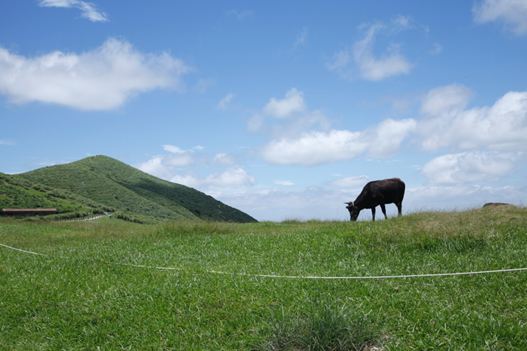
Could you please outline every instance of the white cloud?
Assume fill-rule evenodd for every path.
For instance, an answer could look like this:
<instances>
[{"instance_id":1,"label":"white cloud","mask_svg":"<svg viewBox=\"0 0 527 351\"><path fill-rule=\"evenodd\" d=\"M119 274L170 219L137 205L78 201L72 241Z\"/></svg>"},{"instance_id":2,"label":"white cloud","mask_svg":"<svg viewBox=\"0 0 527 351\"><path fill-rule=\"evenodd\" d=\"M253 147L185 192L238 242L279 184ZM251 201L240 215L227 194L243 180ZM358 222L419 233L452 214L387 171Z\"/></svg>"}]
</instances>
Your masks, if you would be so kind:
<instances>
[{"instance_id":1,"label":"white cloud","mask_svg":"<svg viewBox=\"0 0 527 351\"><path fill-rule=\"evenodd\" d=\"M157 155L142 163L137 167L141 170L145 172L161 178L170 180L179 169L186 166L191 165L194 161L192 154L194 153L195 148L189 150L185 150L173 145L167 144L162 146L166 154L162 155Z\"/></svg>"},{"instance_id":2,"label":"white cloud","mask_svg":"<svg viewBox=\"0 0 527 351\"><path fill-rule=\"evenodd\" d=\"M367 152L374 157L383 157L396 152L406 137L416 129L416 121L412 119L396 120L386 119L370 130L356 132L347 130L314 131L304 133L297 137L276 139L272 141L265 146L262 152L264 159L272 163L281 164L314 165L330 162L352 159L363 153Z\"/></svg>"},{"instance_id":3,"label":"white cloud","mask_svg":"<svg viewBox=\"0 0 527 351\"><path fill-rule=\"evenodd\" d=\"M464 153L448 154L434 158L423 167L422 172L429 181L434 184L457 184L477 181L497 179L511 171L514 165L515 157L509 154L478 152L462 152Z\"/></svg>"},{"instance_id":4,"label":"white cloud","mask_svg":"<svg viewBox=\"0 0 527 351\"><path fill-rule=\"evenodd\" d=\"M184 154L185 152L184 150L176 146L168 144L164 144L166 145L163 145L163 149L168 152L175 154Z\"/></svg>"},{"instance_id":5,"label":"white cloud","mask_svg":"<svg viewBox=\"0 0 527 351\"><path fill-rule=\"evenodd\" d=\"M347 190L354 190L361 189L368 181L368 177L364 175L360 175L362 176L355 176L340 178L335 180L330 184L333 186L340 189Z\"/></svg>"},{"instance_id":6,"label":"white cloud","mask_svg":"<svg viewBox=\"0 0 527 351\"><path fill-rule=\"evenodd\" d=\"M364 34L362 38L356 41L351 48L347 48L337 51L326 64L326 68L344 79L351 79L357 77L371 81L378 81L392 77L410 73L412 69L412 65L408 59L401 53L401 45L393 42L388 44L382 53L375 49L377 38L381 35L391 38L406 30L426 30L426 27L418 26L407 16L399 15L387 22L378 22L371 24L362 24L360 27Z\"/></svg>"},{"instance_id":7,"label":"white cloud","mask_svg":"<svg viewBox=\"0 0 527 351\"><path fill-rule=\"evenodd\" d=\"M303 96L303 93L296 89L293 88L288 91L283 99L271 98L269 102L265 105L264 109L264 113L274 117L283 118L289 117L294 114L303 111L305 107Z\"/></svg>"},{"instance_id":8,"label":"white cloud","mask_svg":"<svg viewBox=\"0 0 527 351\"><path fill-rule=\"evenodd\" d=\"M79 0L40 0L40 6L45 7L73 8L76 8L82 11L81 12L82 16L93 22L101 22L108 21L107 15L103 12L97 9L93 3L85 1Z\"/></svg>"},{"instance_id":9,"label":"white cloud","mask_svg":"<svg viewBox=\"0 0 527 351\"><path fill-rule=\"evenodd\" d=\"M425 149L437 149L443 147L453 147L461 149L474 149L481 148L499 150L521 151L527 149L527 92L509 92L496 101L492 106L467 109L466 106L470 95L468 89L458 86L447 86L447 87L435 89L427 95L423 103L422 110L425 115L423 119L418 122L418 128L423 140L422 144Z\"/></svg>"},{"instance_id":10,"label":"white cloud","mask_svg":"<svg viewBox=\"0 0 527 351\"><path fill-rule=\"evenodd\" d=\"M404 139L406 139L408 135L416 130L417 122L413 119L404 119L400 120L386 119L377 125L377 127L366 138L370 143L368 151L369 151L370 155L377 157L383 157L391 154L397 151Z\"/></svg>"},{"instance_id":11,"label":"white cloud","mask_svg":"<svg viewBox=\"0 0 527 351\"><path fill-rule=\"evenodd\" d=\"M137 166L140 170L160 178L176 183L199 189L204 192L213 196L241 194L254 185L255 179L245 169L235 164L233 159L227 153L218 153L214 157L201 153L203 147L197 146L187 150L181 148L170 144L163 145L164 154L154 156ZM212 169L208 175L196 175L196 170L202 171L207 169Z\"/></svg>"},{"instance_id":12,"label":"white cloud","mask_svg":"<svg viewBox=\"0 0 527 351\"><path fill-rule=\"evenodd\" d=\"M453 85L444 86L433 89L428 92L424 98L422 103L421 110L425 115L437 115L442 113L464 109L468 103L472 94L470 90L462 85L452 84Z\"/></svg>"},{"instance_id":13,"label":"white cloud","mask_svg":"<svg viewBox=\"0 0 527 351\"><path fill-rule=\"evenodd\" d=\"M155 156L142 163L137 168L146 173L162 178L166 179L166 178L170 173L168 167L164 163L164 157L160 156Z\"/></svg>"},{"instance_id":14,"label":"white cloud","mask_svg":"<svg viewBox=\"0 0 527 351\"><path fill-rule=\"evenodd\" d=\"M249 131L254 132L260 131L263 128L265 117L259 114L255 114L249 118L247 123L247 127Z\"/></svg>"},{"instance_id":15,"label":"white cloud","mask_svg":"<svg viewBox=\"0 0 527 351\"><path fill-rule=\"evenodd\" d=\"M246 170L238 166L235 166L218 173L211 174L205 177L197 177L187 174L174 174L168 179L172 182L199 189L202 191L215 197L222 196L230 196L247 192L250 187L255 183L255 178L248 174Z\"/></svg>"},{"instance_id":16,"label":"white cloud","mask_svg":"<svg viewBox=\"0 0 527 351\"><path fill-rule=\"evenodd\" d=\"M500 21L504 23L507 28L518 35L523 35L527 34L527 1L523 0L483 0L474 6L473 10L474 20L479 23L484 23Z\"/></svg>"},{"instance_id":17,"label":"white cloud","mask_svg":"<svg viewBox=\"0 0 527 351\"><path fill-rule=\"evenodd\" d=\"M254 132L263 131L270 132L276 137L286 137L296 136L307 131L317 129L328 130L330 127L330 123L327 117L319 110L307 110L303 93L295 88L290 88L287 92L283 99L271 98L264 107L249 118L247 124L249 131Z\"/></svg>"},{"instance_id":18,"label":"white cloud","mask_svg":"<svg viewBox=\"0 0 527 351\"><path fill-rule=\"evenodd\" d=\"M312 132L306 133L298 138L274 140L265 146L262 153L263 157L269 162L279 164L314 165L327 162L350 159L356 156L365 150L368 145L363 140L361 133L344 130L332 130L328 132Z\"/></svg>"},{"instance_id":19,"label":"white cloud","mask_svg":"<svg viewBox=\"0 0 527 351\"><path fill-rule=\"evenodd\" d=\"M364 38L357 42L353 47L353 56L362 77L367 80L377 81L394 76L409 73L412 67L408 61L399 51L399 46L395 45L391 45L383 56L376 56L373 52L373 46L375 42L375 38L378 32L384 26L376 24L369 27Z\"/></svg>"},{"instance_id":20,"label":"white cloud","mask_svg":"<svg viewBox=\"0 0 527 351\"><path fill-rule=\"evenodd\" d=\"M226 95L218 102L217 107L218 109L223 110L227 109L227 108L230 104L234 98L236 96L232 93L229 93Z\"/></svg>"},{"instance_id":21,"label":"white cloud","mask_svg":"<svg viewBox=\"0 0 527 351\"><path fill-rule=\"evenodd\" d=\"M272 129L274 135L284 137L296 137L308 131L316 130L325 131L330 129L331 124L328 118L320 111L314 110L316 111L307 111L293 118L288 119L286 123L277 123Z\"/></svg>"},{"instance_id":22,"label":"white cloud","mask_svg":"<svg viewBox=\"0 0 527 351\"><path fill-rule=\"evenodd\" d=\"M226 187L245 186L254 183L254 178L247 173L243 168L239 167L234 167L223 172L216 174L211 175L206 177L202 182L203 184L214 187Z\"/></svg>"},{"instance_id":23,"label":"white cloud","mask_svg":"<svg viewBox=\"0 0 527 351\"><path fill-rule=\"evenodd\" d=\"M159 88L178 88L182 85L181 77L190 70L184 62L166 53L158 54L145 54L138 51L128 42L116 39L109 39L101 46L91 51L78 54L57 51L31 58L14 54L0 47L0 92L16 103L39 102L57 104L83 110L107 110L117 108L133 95Z\"/></svg>"},{"instance_id":24,"label":"white cloud","mask_svg":"<svg viewBox=\"0 0 527 351\"><path fill-rule=\"evenodd\" d=\"M351 61L351 53L346 49L339 51L335 53L330 61L326 63L327 69L338 74L341 78L346 79L351 79L352 75L349 71L348 66Z\"/></svg>"},{"instance_id":25,"label":"white cloud","mask_svg":"<svg viewBox=\"0 0 527 351\"><path fill-rule=\"evenodd\" d=\"M178 154L167 156L164 159L165 164L172 167L180 167L189 165L194 161L189 153L181 153L183 154Z\"/></svg>"},{"instance_id":26,"label":"white cloud","mask_svg":"<svg viewBox=\"0 0 527 351\"><path fill-rule=\"evenodd\" d=\"M384 54L379 55L374 52L376 38L381 32L392 36L397 33L414 27L409 17L400 15L395 17L392 21L386 24L379 22L374 24L361 26L365 31L364 37L356 42L351 49L346 48L336 52L333 56L326 64L327 69L337 74L344 79L351 79L355 76L359 76L363 79L373 81L379 81L391 77L399 75L407 74L412 70L412 65L400 51L400 45L392 43L387 47ZM353 61L356 67L350 67ZM356 69L359 73L354 73Z\"/></svg>"},{"instance_id":27,"label":"white cloud","mask_svg":"<svg viewBox=\"0 0 527 351\"><path fill-rule=\"evenodd\" d=\"M301 220L316 219L334 219L345 220L349 219L349 214L345 207L344 202L349 200L349 194L343 194L342 192L319 188L308 188L302 191L259 189L251 189L245 192L234 194L221 194L220 199L237 208L242 209L259 220L268 220L279 221L289 219L297 219Z\"/></svg>"},{"instance_id":28,"label":"white cloud","mask_svg":"<svg viewBox=\"0 0 527 351\"><path fill-rule=\"evenodd\" d=\"M213 160L216 164L217 163L225 165L230 165L234 164L234 161L231 156L225 153L219 153L215 155Z\"/></svg>"},{"instance_id":29,"label":"white cloud","mask_svg":"<svg viewBox=\"0 0 527 351\"><path fill-rule=\"evenodd\" d=\"M392 21L393 22L395 26L399 27L401 29L407 29L411 27L412 25L412 21L410 17L408 16L402 15L398 15L394 17Z\"/></svg>"},{"instance_id":30,"label":"white cloud","mask_svg":"<svg viewBox=\"0 0 527 351\"><path fill-rule=\"evenodd\" d=\"M287 180L276 180L275 179L274 184L281 186L290 187L290 186L294 186L295 184L294 182Z\"/></svg>"}]
</instances>

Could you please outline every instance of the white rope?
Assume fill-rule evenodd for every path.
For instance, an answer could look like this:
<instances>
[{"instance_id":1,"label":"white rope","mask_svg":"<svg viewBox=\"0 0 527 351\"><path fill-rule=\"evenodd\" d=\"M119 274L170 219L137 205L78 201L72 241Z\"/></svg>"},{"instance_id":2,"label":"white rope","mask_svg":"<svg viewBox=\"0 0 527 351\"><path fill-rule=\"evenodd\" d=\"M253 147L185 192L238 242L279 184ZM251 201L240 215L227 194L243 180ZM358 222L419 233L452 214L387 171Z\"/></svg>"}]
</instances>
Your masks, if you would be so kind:
<instances>
[{"instance_id":1,"label":"white rope","mask_svg":"<svg viewBox=\"0 0 527 351\"><path fill-rule=\"evenodd\" d=\"M396 275L359 276L325 276L303 275L287 275L265 274L255 274L239 272L229 272L213 270L204 270L205 273L221 275L230 275L257 278L286 279L294 279L298 280L302 279L307 280L371 280L394 279L419 278L434 277L459 276L475 275L514 272L527 271L527 267L521 268L508 268L492 270L457 272L433 273L416 274ZM154 266L137 264L121 263L115 263L118 265L138 268L164 270L165 271L182 271L183 269L178 267L162 266ZM1 246L24 253L43 256L47 256L47 255L31 251L25 250L2 244L0 246ZM114 263L107 262L114 265Z\"/></svg>"},{"instance_id":2,"label":"white rope","mask_svg":"<svg viewBox=\"0 0 527 351\"><path fill-rule=\"evenodd\" d=\"M47 256L47 255L40 253L35 252L21 249L10 246L3 244L0 243L0 247L1 246L17 251L25 253L34 255Z\"/></svg>"},{"instance_id":3,"label":"white rope","mask_svg":"<svg viewBox=\"0 0 527 351\"><path fill-rule=\"evenodd\" d=\"M491 270L460 272L432 273L418 274L396 275L361 276L325 276L303 275L287 275L265 274L257 274L238 272L229 272L213 270L205 270L206 273L222 275L231 275L248 277L259 278L284 279L325 280L372 280L391 279L414 278L434 277L455 276L472 275L510 272L527 271L527 267L521 268L510 268ZM170 270L181 271L181 268L175 267L154 266L130 264L119 264L122 265L140 268L164 270Z\"/></svg>"}]
</instances>

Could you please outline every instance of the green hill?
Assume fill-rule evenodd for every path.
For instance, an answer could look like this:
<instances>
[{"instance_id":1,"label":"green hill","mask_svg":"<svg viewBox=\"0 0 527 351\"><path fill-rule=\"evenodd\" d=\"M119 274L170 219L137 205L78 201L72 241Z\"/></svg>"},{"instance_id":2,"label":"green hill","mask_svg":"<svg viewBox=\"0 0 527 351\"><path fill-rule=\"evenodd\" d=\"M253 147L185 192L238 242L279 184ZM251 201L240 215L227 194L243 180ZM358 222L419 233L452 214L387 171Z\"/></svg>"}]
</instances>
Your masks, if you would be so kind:
<instances>
[{"instance_id":1,"label":"green hill","mask_svg":"<svg viewBox=\"0 0 527 351\"><path fill-rule=\"evenodd\" d=\"M199 219L206 220L239 222L254 222L254 218L211 197L192 188L162 180L143 172L112 158L104 156L93 156L72 163L47 167L11 177L40 184L57 189L65 190L74 194L133 217L153 219L195 220Z\"/></svg>"},{"instance_id":2,"label":"green hill","mask_svg":"<svg viewBox=\"0 0 527 351\"><path fill-rule=\"evenodd\" d=\"M98 203L65 190L56 189L24 179L20 177L0 173L0 208L9 208L13 207L24 208L35 208L39 207L58 208L62 218L84 216L102 213L106 211L112 211L112 208L107 207Z\"/></svg>"}]
</instances>

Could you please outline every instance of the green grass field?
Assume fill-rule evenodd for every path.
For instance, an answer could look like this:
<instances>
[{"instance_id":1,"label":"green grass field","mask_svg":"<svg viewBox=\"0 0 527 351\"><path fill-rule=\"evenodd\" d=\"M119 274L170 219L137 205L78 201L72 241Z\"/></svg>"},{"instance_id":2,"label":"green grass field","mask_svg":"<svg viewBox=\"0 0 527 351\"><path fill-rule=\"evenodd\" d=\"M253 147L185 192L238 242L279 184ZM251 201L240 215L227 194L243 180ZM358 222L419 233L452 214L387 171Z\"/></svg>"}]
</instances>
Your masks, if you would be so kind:
<instances>
[{"instance_id":1,"label":"green grass field","mask_svg":"<svg viewBox=\"0 0 527 351\"><path fill-rule=\"evenodd\" d=\"M500 207L456 213L422 213L376 222L298 222L237 224L198 222L184 222L149 225L134 224L112 219L82 223L53 223L0 220L0 243L49 255L35 256L0 247L0 350L84 349L123 350L173 349L184 350L244 350L375 350L527 350L527 272L502 273L468 276L381 280L314 280L261 278L231 274L212 274L211 270L242 273L335 276L380 275L473 271L527 266L527 209ZM123 264L177 267L176 271L128 266Z\"/></svg>"}]
</instances>

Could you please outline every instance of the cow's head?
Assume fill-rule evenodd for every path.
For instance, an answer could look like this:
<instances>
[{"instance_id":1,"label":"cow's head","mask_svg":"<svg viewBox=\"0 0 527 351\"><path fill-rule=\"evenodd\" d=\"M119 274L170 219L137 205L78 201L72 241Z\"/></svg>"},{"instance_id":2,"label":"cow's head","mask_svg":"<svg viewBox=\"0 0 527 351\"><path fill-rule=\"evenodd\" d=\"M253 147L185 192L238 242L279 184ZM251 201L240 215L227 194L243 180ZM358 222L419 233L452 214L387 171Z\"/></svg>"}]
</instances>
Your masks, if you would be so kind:
<instances>
[{"instance_id":1,"label":"cow's head","mask_svg":"<svg viewBox=\"0 0 527 351\"><path fill-rule=\"evenodd\" d=\"M353 202L346 202L347 206L346 207L348 210L350 214L350 221L356 221L359 215L360 211L360 209L356 206L355 206Z\"/></svg>"}]
</instances>

